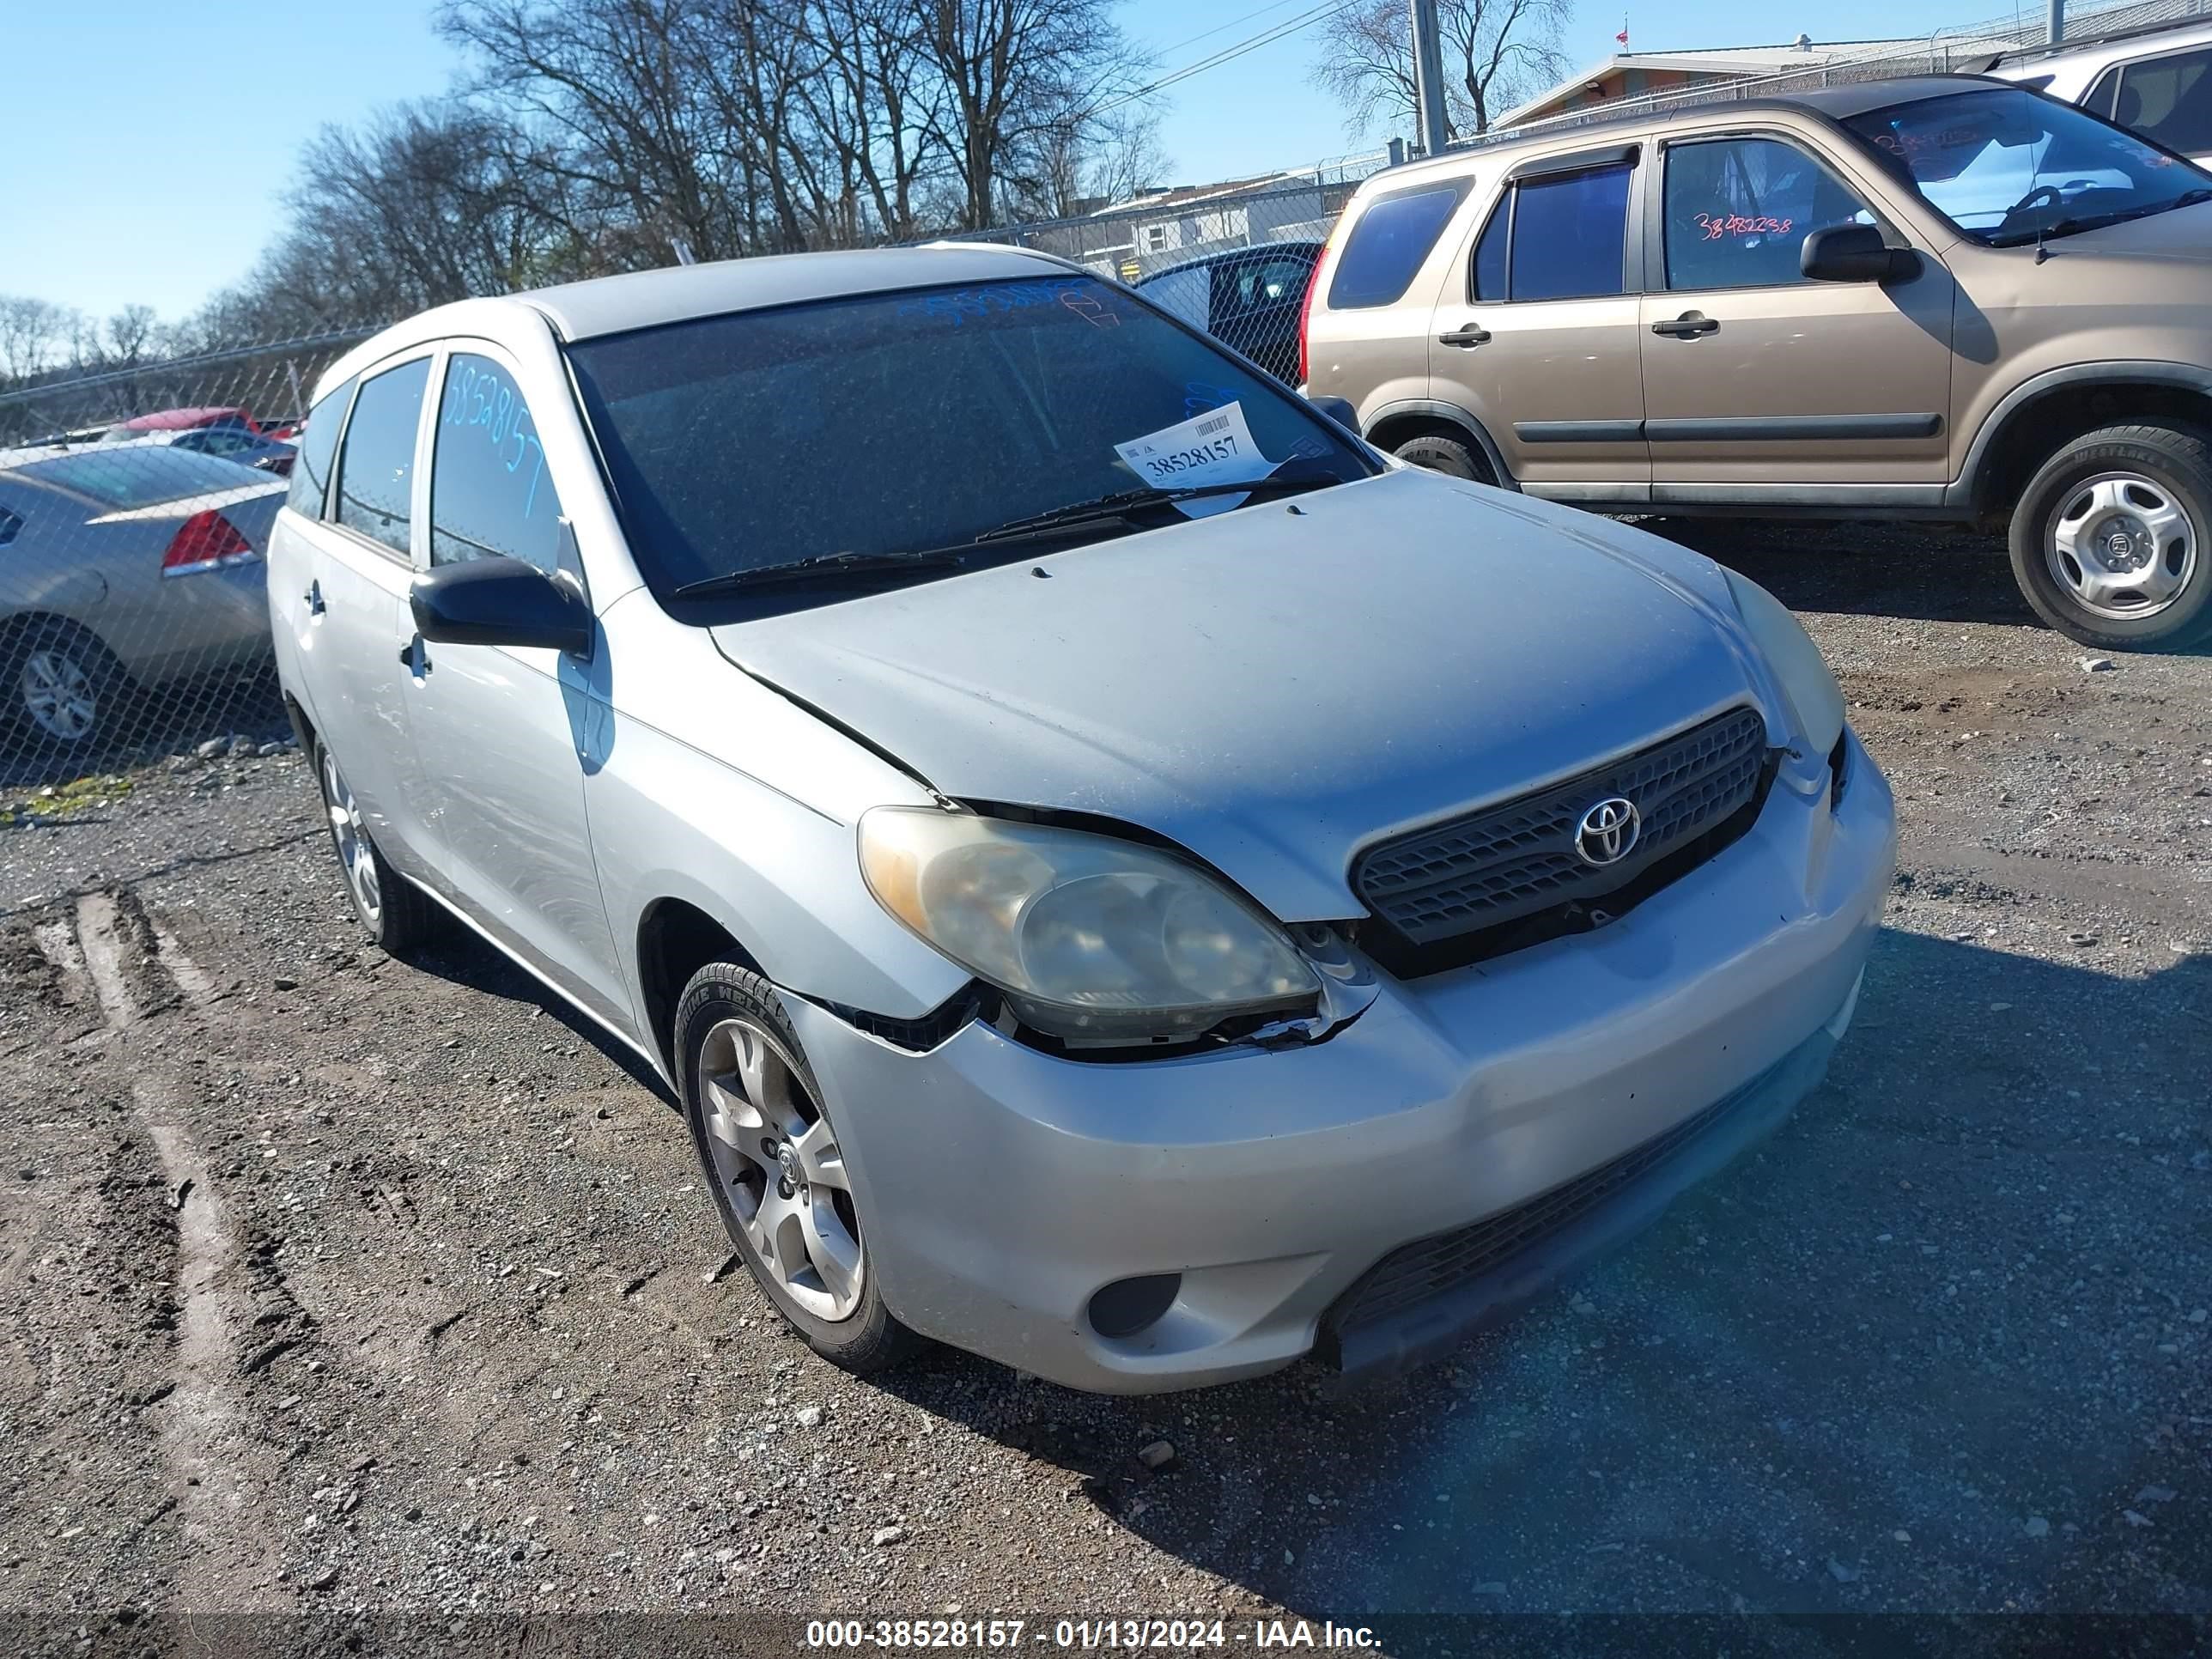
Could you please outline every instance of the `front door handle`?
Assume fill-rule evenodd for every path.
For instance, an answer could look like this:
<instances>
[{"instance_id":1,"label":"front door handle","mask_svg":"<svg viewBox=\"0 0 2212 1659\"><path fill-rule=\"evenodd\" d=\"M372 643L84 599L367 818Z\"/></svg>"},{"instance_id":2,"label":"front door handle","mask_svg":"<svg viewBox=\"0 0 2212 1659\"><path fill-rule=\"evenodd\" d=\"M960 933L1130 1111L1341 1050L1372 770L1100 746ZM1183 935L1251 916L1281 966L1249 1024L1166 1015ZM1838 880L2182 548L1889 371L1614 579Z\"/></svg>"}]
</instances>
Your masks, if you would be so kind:
<instances>
[{"instance_id":1,"label":"front door handle","mask_svg":"<svg viewBox=\"0 0 2212 1659\"><path fill-rule=\"evenodd\" d=\"M1719 321L1692 310L1674 319L1662 319L1651 325L1654 334L1679 338L1688 338L1716 333L1720 328Z\"/></svg>"},{"instance_id":2,"label":"front door handle","mask_svg":"<svg viewBox=\"0 0 2212 1659\"><path fill-rule=\"evenodd\" d=\"M1437 337L1440 343L1462 348L1471 348L1488 343L1492 337L1491 332L1476 323L1469 322L1458 329L1446 332Z\"/></svg>"},{"instance_id":3,"label":"front door handle","mask_svg":"<svg viewBox=\"0 0 2212 1659\"><path fill-rule=\"evenodd\" d=\"M417 678L427 676L432 665L427 653L427 645L418 633L398 653L398 660Z\"/></svg>"}]
</instances>

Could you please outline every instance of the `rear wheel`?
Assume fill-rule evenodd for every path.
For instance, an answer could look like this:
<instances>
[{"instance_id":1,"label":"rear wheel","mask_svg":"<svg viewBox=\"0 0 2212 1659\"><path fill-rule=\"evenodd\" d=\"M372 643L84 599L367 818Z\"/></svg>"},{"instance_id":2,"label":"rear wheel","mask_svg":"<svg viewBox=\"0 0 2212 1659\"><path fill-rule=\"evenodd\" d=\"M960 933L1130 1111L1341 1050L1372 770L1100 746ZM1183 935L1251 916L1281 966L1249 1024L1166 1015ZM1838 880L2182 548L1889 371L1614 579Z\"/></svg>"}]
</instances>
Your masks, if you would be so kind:
<instances>
[{"instance_id":1,"label":"rear wheel","mask_svg":"<svg viewBox=\"0 0 2212 1659\"><path fill-rule=\"evenodd\" d=\"M2212 441L2193 428L2148 423L2102 428L2075 440L2041 468L2024 491L2012 518L2009 540L2014 574L2026 598L2045 621L2077 641L2107 650L2185 647L2212 632Z\"/></svg>"},{"instance_id":2,"label":"rear wheel","mask_svg":"<svg viewBox=\"0 0 2212 1659\"><path fill-rule=\"evenodd\" d=\"M1394 452L1398 457L1414 465L1452 477L1492 485L1498 481L1486 459L1470 445L1457 439L1437 434L1424 434L1401 443Z\"/></svg>"},{"instance_id":3,"label":"rear wheel","mask_svg":"<svg viewBox=\"0 0 2212 1659\"><path fill-rule=\"evenodd\" d=\"M5 653L5 684L10 721L22 738L35 748L77 754L88 754L112 730L114 708L128 682L118 659L88 630L67 621L51 619L30 625Z\"/></svg>"},{"instance_id":4,"label":"rear wheel","mask_svg":"<svg viewBox=\"0 0 2212 1659\"><path fill-rule=\"evenodd\" d=\"M444 919L432 900L389 866L370 836L362 810L332 753L319 738L314 745L313 758L334 846L356 916L374 943L392 955L404 952L434 934Z\"/></svg>"},{"instance_id":5,"label":"rear wheel","mask_svg":"<svg viewBox=\"0 0 2212 1659\"><path fill-rule=\"evenodd\" d=\"M922 1340L891 1316L883 1300L837 1133L823 1105L821 1091L773 986L732 962L714 962L692 976L674 1019L679 1087L703 1172L730 1240L768 1301L820 1356L862 1376L892 1365L924 1346Z\"/></svg>"}]
</instances>

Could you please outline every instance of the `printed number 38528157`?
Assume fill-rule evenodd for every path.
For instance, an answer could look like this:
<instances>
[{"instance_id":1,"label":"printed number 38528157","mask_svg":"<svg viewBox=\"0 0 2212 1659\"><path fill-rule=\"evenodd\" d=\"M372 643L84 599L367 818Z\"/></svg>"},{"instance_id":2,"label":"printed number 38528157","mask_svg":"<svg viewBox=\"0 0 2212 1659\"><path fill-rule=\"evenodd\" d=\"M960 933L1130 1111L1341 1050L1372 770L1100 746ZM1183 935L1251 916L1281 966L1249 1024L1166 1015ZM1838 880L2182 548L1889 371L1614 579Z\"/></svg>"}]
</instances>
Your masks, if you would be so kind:
<instances>
[{"instance_id":1,"label":"printed number 38528157","mask_svg":"<svg viewBox=\"0 0 2212 1659\"><path fill-rule=\"evenodd\" d=\"M1156 481L1172 477L1191 469L1237 459L1239 453L1235 437L1229 434L1202 444L1144 459L1143 465L1149 476Z\"/></svg>"}]
</instances>

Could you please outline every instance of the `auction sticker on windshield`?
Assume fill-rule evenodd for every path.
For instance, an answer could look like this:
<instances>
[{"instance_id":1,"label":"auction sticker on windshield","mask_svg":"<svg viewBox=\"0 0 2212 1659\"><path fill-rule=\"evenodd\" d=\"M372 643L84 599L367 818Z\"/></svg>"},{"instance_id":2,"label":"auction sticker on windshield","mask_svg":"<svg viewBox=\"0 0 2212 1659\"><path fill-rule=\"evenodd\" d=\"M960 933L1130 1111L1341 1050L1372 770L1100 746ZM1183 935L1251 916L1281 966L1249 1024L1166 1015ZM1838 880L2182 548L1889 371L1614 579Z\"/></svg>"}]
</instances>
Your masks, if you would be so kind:
<instances>
[{"instance_id":1,"label":"auction sticker on windshield","mask_svg":"<svg viewBox=\"0 0 2212 1659\"><path fill-rule=\"evenodd\" d=\"M1240 403L1234 401L1186 421L1114 446L1116 453L1145 483L1165 489L1251 481L1267 476L1275 465L1261 455L1253 438ZM1178 504L1183 512L1194 517L1227 510L1241 503L1242 496L1218 496Z\"/></svg>"}]
</instances>

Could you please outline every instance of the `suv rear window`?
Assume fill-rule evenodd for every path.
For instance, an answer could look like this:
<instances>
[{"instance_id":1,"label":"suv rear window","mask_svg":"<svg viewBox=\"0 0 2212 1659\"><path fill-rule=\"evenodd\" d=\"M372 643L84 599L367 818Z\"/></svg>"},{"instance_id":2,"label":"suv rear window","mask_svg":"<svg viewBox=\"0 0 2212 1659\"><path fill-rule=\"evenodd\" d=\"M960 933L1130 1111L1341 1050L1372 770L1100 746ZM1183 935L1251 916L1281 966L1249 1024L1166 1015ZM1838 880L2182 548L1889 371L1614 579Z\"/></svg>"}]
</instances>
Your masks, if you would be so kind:
<instances>
[{"instance_id":1,"label":"suv rear window","mask_svg":"<svg viewBox=\"0 0 2212 1659\"><path fill-rule=\"evenodd\" d=\"M1465 177L1377 196L1356 221L1335 269L1327 300L1330 309L1355 309L1389 305L1401 298L1470 185Z\"/></svg>"},{"instance_id":2,"label":"suv rear window","mask_svg":"<svg viewBox=\"0 0 2212 1659\"><path fill-rule=\"evenodd\" d=\"M112 509L127 509L257 484L274 484L276 480L228 460L165 446L118 445L95 448L31 464L18 470L18 476L84 495Z\"/></svg>"}]
</instances>

